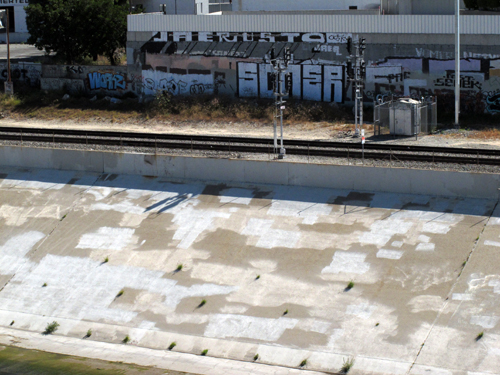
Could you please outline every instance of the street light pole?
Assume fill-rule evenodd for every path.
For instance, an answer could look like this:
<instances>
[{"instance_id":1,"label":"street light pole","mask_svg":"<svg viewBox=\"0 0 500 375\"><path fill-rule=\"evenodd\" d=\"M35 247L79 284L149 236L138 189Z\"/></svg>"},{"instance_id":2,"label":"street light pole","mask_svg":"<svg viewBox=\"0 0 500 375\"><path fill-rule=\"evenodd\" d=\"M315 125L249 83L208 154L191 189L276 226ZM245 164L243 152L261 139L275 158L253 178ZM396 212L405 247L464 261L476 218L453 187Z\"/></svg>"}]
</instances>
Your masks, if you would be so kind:
<instances>
[{"instance_id":1,"label":"street light pole","mask_svg":"<svg viewBox=\"0 0 500 375\"><path fill-rule=\"evenodd\" d=\"M455 127L459 129L460 98L460 82L461 84L460 75L460 0L456 0L455 7Z\"/></svg>"}]
</instances>

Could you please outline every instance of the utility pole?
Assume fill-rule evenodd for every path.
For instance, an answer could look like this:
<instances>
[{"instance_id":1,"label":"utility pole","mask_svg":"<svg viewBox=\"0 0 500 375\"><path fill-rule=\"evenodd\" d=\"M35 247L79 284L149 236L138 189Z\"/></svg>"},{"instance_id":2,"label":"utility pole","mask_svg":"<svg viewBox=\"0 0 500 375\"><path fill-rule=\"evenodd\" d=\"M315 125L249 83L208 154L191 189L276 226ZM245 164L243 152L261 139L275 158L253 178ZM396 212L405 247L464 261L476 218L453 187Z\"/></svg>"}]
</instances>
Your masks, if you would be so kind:
<instances>
[{"instance_id":1,"label":"utility pole","mask_svg":"<svg viewBox=\"0 0 500 375\"><path fill-rule=\"evenodd\" d=\"M361 129L363 125L363 95L364 81L366 77L366 64L364 58L364 51L366 48L366 40L363 38L357 38L354 41L350 36L347 41L347 50L349 54L346 66L348 80L353 83L354 95L355 132L354 137L359 137ZM353 46L355 51L353 56Z\"/></svg>"},{"instance_id":2,"label":"utility pole","mask_svg":"<svg viewBox=\"0 0 500 375\"><path fill-rule=\"evenodd\" d=\"M274 130L274 145L275 153L278 147L277 134L277 119L280 118L280 146L278 158L283 159L286 153L283 142L283 111L285 108L285 102L283 99L284 96L289 96L292 88L291 73L287 72L288 66L293 60L293 55L288 47L285 46L284 57L276 57L274 46L270 53L270 57L266 54L265 58L266 62L270 63L273 69L273 74L272 78L275 101Z\"/></svg>"},{"instance_id":3,"label":"utility pole","mask_svg":"<svg viewBox=\"0 0 500 375\"><path fill-rule=\"evenodd\" d=\"M460 76L460 0L456 0L455 3L455 126L458 130L459 126L460 100L460 85L461 81Z\"/></svg>"},{"instance_id":4,"label":"utility pole","mask_svg":"<svg viewBox=\"0 0 500 375\"><path fill-rule=\"evenodd\" d=\"M6 36L7 52L7 71L8 73L7 80L4 85L4 90L6 95L13 96L14 94L14 89L12 81L11 73L10 52L10 33L9 14L9 10L8 7L5 11Z\"/></svg>"}]
</instances>

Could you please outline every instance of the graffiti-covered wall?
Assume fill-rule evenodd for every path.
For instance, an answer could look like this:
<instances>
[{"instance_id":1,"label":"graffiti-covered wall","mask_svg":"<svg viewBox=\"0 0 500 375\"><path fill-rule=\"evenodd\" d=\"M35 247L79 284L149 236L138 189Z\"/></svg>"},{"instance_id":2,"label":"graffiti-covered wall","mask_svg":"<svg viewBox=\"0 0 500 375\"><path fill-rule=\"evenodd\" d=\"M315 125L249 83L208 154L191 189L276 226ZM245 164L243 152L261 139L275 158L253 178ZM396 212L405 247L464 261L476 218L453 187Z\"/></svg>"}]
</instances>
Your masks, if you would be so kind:
<instances>
[{"instance_id":1,"label":"graffiti-covered wall","mask_svg":"<svg viewBox=\"0 0 500 375\"><path fill-rule=\"evenodd\" d=\"M32 87L37 87L40 85L40 81L42 69L42 65L39 63L11 63L11 80L15 82L23 82L27 84ZM8 79L8 66L7 61L0 63L0 80L5 81Z\"/></svg>"},{"instance_id":2,"label":"graffiti-covered wall","mask_svg":"<svg viewBox=\"0 0 500 375\"><path fill-rule=\"evenodd\" d=\"M346 76L345 66L347 57L346 38L359 36L346 33L196 32L153 32L152 36L142 42L128 43L133 46L129 60L141 76L142 91L146 96L165 91L175 95L226 94L238 97L272 98L272 67L264 61L273 48L277 56L283 55L285 47L289 47L293 55L293 61L289 68L292 78L292 98L303 100L344 103L352 102L353 88ZM411 43L394 43L388 37L386 43L381 43L386 34L368 35L365 56L367 63L364 98L368 102L389 96L439 96L440 104L452 111L454 104L454 48L445 37L427 38L437 44L421 43L419 35L410 36ZM462 52L460 85L462 98L462 112L487 113L500 112L500 38L497 45L462 45Z\"/></svg>"},{"instance_id":3,"label":"graffiti-covered wall","mask_svg":"<svg viewBox=\"0 0 500 375\"><path fill-rule=\"evenodd\" d=\"M128 73L128 68L125 66L92 66L70 65L43 65L42 69L41 88L45 90L65 90L71 93L80 92L85 92L91 94L103 93L109 95L120 96L128 92L135 92L142 87L142 78L139 76L139 83L136 76Z\"/></svg>"}]
</instances>

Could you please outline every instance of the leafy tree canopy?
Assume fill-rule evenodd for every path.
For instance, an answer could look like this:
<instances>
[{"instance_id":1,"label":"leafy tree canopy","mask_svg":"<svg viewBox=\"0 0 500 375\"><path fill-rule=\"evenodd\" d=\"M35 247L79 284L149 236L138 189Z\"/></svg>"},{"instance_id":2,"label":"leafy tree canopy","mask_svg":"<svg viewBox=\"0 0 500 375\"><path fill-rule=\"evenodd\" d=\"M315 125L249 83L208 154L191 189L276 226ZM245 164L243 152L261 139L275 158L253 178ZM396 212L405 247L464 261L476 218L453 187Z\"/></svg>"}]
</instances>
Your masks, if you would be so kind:
<instances>
[{"instance_id":1,"label":"leafy tree canopy","mask_svg":"<svg viewBox=\"0 0 500 375\"><path fill-rule=\"evenodd\" d=\"M488 10L494 8L499 8L500 6L500 0L464 0L464 1L466 8L471 9L481 9Z\"/></svg>"},{"instance_id":2,"label":"leafy tree canopy","mask_svg":"<svg viewBox=\"0 0 500 375\"><path fill-rule=\"evenodd\" d=\"M95 60L98 55L105 55L109 59L111 64L116 65L116 50L125 46L126 40L127 22L126 17L129 10L128 0L31 0L26 9L26 21L30 37L27 42L46 52L54 52L65 59L69 65L91 55Z\"/></svg>"}]
</instances>

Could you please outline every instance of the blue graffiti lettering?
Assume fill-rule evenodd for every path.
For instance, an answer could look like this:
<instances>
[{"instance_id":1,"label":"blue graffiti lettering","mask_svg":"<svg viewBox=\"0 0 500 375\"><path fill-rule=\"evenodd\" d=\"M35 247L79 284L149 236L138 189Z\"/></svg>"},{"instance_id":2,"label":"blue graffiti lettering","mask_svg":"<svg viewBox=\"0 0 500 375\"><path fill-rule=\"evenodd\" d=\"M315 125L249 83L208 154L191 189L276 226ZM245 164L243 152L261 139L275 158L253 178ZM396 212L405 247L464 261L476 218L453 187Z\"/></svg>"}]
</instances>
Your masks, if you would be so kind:
<instances>
[{"instance_id":1,"label":"blue graffiti lettering","mask_svg":"<svg viewBox=\"0 0 500 375\"><path fill-rule=\"evenodd\" d=\"M125 89L126 87L126 82L124 76L120 74L108 73L104 73L94 72L88 74L89 84L91 90L102 89L110 90Z\"/></svg>"}]
</instances>

